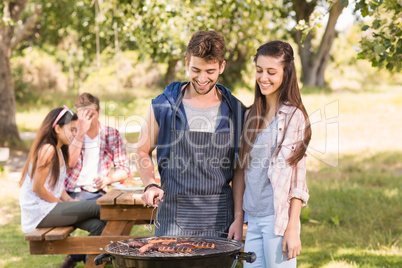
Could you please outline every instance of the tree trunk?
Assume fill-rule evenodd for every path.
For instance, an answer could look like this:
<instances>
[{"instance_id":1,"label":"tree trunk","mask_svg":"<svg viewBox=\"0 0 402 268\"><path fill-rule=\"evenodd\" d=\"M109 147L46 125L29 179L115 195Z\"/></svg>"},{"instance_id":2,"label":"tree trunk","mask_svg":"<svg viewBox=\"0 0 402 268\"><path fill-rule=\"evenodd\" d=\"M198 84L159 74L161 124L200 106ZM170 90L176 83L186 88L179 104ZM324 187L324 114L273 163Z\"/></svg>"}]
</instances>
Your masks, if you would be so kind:
<instances>
[{"instance_id":1,"label":"tree trunk","mask_svg":"<svg viewBox=\"0 0 402 268\"><path fill-rule=\"evenodd\" d=\"M334 40L336 36L336 32L335 27L338 19L346 5L341 5L340 1L337 1L332 7L329 13L329 18L325 32L322 38L320 46L317 55L317 70L316 72L317 76L316 81L316 86L321 87L326 86L325 78L324 73L325 75L325 70L329 61L330 55L330 51Z\"/></svg>"},{"instance_id":2,"label":"tree trunk","mask_svg":"<svg viewBox=\"0 0 402 268\"><path fill-rule=\"evenodd\" d=\"M302 65L302 75L301 79L304 86L309 86L322 87L326 86L325 76L325 72L330 56L330 51L334 40L336 36L335 26L337 21L345 6L340 4L340 1L336 1L331 8L329 12L329 19L323 36L321 40L320 45L316 53L314 53L314 49L312 45L312 40L315 36L311 31L306 37L303 44L301 44L302 33L299 31L293 36L298 45L299 53ZM295 8L297 21L304 18L307 22L314 8L304 8L306 1L295 0L292 4L300 4L300 2L304 2L303 8Z\"/></svg>"},{"instance_id":3,"label":"tree trunk","mask_svg":"<svg viewBox=\"0 0 402 268\"><path fill-rule=\"evenodd\" d=\"M20 140L15 118L16 110L15 94L10 62L12 47L12 40L14 33L14 26L7 24L3 21L0 30L0 104L0 145L8 146L17 144ZM22 11L27 0L15 0L13 1L4 1L4 18L12 20L16 22Z\"/></svg>"},{"instance_id":4,"label":"tree trunk","mask_svg":"<svg viewBox=\"0 0 402 268\"><path fill-rule=\"evenodd\" d=\"M168 67L164 78L165 82L165 85L167 85L175 81L176 75L176 68L179 61L179 59L175 58L170 58L168 62Z\"/></svg>"},{"instance_id":5,"label":"tree trunk","mask_svg":"<svg viewBox=\"0 0 402 268\"><path fill-rule=\"evenodd\" d=\"M10 42L6 41L8 35L7 31L3 26L0 30L1 49L0 50L0 104L1 102L0 109L0 145L8 145L7 141L12 144L13 144L19 140L19 134L17 129L15 116L16 112L16 107L15 98L14 87L12 79L12 75L10 65L10 56L11 52L10 47Z\"/></svg>"},{"instance_id":6,"label":"tree trunk","mask_svg":"<svg viewBox=\"0 0 402 268\"><path fill-rule=\"evenodd\" d=\"M308 34L305 39L304 44L301 44L300 41L298 43L298 47L299 55L301 60L302 70L301 80L303 83L303 85L313 85L315 84L316 74L316 65L314 65L313 58L314 56L312 51L313 51L311 40L313 38L313 34ZM301 40L301 32L300 34L300 38L299 40Z\"/></svg>"},{"instance_id":7,"label":"tree trunk","mask_svg":"<svg viewBox=\"0 0 402 268\"><path fill-rule=\"evenodd\" d=\"M318 87L325 87L327 84L325 80L325 72L327 65L329 61L330 55L330 51L329 53L330 47L328 50L328 53L324 55L321 62L319 63L318 64L318 68L316 72L317 75L315 81L315 85ZM332 45L332 42L331 43Z\"/></svg>"}]
</instances>

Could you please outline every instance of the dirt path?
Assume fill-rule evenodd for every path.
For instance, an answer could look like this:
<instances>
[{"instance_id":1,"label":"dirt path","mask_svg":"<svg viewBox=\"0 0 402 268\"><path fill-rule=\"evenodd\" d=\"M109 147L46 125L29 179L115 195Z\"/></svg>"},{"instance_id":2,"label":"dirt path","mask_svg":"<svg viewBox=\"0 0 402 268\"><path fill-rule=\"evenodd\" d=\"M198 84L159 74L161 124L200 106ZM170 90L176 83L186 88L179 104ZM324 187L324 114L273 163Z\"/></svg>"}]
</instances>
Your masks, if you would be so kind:
<instances>
[{"instance_id":1,"label":"dirt path","mask_svg":"<svg viewBox=\"0 0 402 268\"><path fill-rule=\"evenodd\" d=\"M4 197L10 195L18 197L19 189L19 185L18 185L21 175L22 170L27 158L28 153L23 151L17 151L11 150L9 159L4 166L4 172L0 176L0 196Z\"/></svg>"},{"instance_id":2,"label":"dirt path","mask_svg":"<svg viewBox=\"0 0 402 268\"><path fill-rule=\"evenodd\" d=\"M15 151L11 150L9 160L5 163L4 168L4 172L0 174L0 196L2 200L6 201L0 208L0 215L2 215L0 218L0 226L7 224L12 221L14 216L19 214L14 212L19 210L19 206L18 202L20 189L19 184L20 179L22 170L27 158L27 152L21 151Z\"/></svg>"}]
</instances>

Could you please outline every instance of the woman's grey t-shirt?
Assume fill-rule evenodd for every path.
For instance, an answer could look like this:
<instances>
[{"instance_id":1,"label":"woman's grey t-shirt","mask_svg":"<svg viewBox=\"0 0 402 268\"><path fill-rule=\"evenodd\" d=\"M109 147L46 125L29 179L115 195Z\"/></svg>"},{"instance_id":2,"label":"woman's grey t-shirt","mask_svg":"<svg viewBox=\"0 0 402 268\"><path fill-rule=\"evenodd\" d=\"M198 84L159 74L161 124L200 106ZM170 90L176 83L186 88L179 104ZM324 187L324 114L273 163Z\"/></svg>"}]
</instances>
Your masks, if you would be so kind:
<instances>
[{"instance_id":1,"label":"woman's grey t-shirt","mask_svg":"<svg viewBox=\"0 0 402 268\"><path fill-rule=\"evenodd\" d=\"M277 118L275 115L275 118L268 127L258 134L250 153L249 163L248 168L245 169L245 190L243 198L243 210L248 214L252 216L258 217L274 215L273 193L273 189L268 177L268 172L270 160L274 151L275 151L277 145L278 125Z\"/></svg>"},{"instance_id":2,"label":"woman's grey t-shirt","mask_svg":"<svg viewBox=\"0 0 402 268\"><path fill-rule=\"evenodd\" d=\"M205 108L200 108L190 105L183 101L183 103L190 131L207 132L214 133L217 128L219 123L221 119L221 103L213 107Z\"/></svg>"}]
</instances>

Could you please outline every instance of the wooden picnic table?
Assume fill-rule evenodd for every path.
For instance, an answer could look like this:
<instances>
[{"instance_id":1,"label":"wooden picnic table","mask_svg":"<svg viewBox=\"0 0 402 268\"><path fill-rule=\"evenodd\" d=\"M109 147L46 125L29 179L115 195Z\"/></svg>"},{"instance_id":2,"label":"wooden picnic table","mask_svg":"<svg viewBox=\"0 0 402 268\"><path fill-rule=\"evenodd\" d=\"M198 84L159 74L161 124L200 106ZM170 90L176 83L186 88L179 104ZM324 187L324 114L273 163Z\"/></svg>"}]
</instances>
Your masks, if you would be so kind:
<instances>
[{"instance_id":1,"label":"wooden picnic table","mask_svg":"<svg viewBox=\"0 0 402 268\"><path fill-rule=\"evenodd\" d=\"M153 207L149 208L143 206L140 198L143 190L130 191L113 189L97 200L97 204L101 205L101 219L107 221L105 228L100 236L69 236L75 230L74 226L42 228L37 228L25 236L25 240L29 241L30 253L34 255L39 254L91 254L84 267L103 267L104 265L95 266L94 258L101 253L106 253L105 248L109 243L132 238L137 238L142 236L130 236L131 230L134 224L146 224L150 222Z\"/></svg>"},{"instance_id":2,"label":"wooden picnic table","mask_svg":"<svg viewBox=\"0 0 402 268\"><path fill-rule=\"evenodd\" d=\"M100 237L111 238L110 241L116 241L139 237L140 236L130 236L131 228L136 224L146 224L150 223L151 216L153 208L144 207L141 198L143 190L125 190L113 189L97 200L97 204L101 206L101 220L106 220L107 223ZM92 254L84 267L102 267L101 265L95 266L93 259L99 254ZM101 246L105 247L108 243Z\"/></svg>"}]
</instances>

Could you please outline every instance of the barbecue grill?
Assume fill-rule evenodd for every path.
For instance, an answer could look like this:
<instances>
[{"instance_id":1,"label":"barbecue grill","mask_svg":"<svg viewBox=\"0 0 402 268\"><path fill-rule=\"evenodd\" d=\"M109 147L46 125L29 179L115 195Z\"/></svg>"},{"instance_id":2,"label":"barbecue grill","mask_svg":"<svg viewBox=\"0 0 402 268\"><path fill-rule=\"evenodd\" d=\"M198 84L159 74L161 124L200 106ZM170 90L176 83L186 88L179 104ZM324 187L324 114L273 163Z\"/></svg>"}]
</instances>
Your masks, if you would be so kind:
<instances>
[{"instance_id":1,"label":"barbecue grill","mask_svg":"<svg viewBox=\"0 0 402 268\"><path fill-rule=\"evenodd\" d=\"M152 237L131 239L113 242L105 247L106 253L98 255L95 259L95 264L98 265L108 261L112 261L115 268L125 267L130 268L191 268L214 268L235 267L238 259L247 261L251 263L255 261L256 257L254 252L245 253L240 251L243 247L243 243L235 240L228 239L217 237L213 238L201 237L175 236L166 236L162 237ZM150 251L140 254L138 248L130 248L127 243L134 241L139 241L147 243L151 239L157 238L177 238L177 242L184 241L195 241L210 242L215 244L215 248L199 248L189 253L179 253L181 252L170 253L155 251Z\"/></svg>"}]
</instances>

